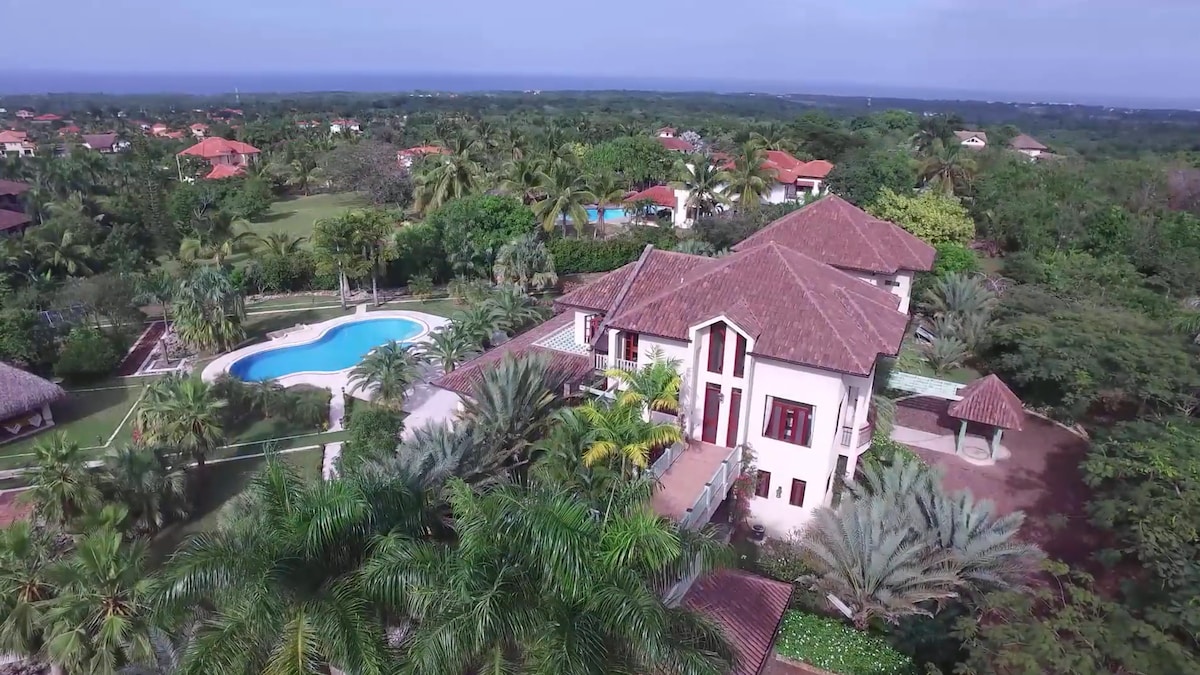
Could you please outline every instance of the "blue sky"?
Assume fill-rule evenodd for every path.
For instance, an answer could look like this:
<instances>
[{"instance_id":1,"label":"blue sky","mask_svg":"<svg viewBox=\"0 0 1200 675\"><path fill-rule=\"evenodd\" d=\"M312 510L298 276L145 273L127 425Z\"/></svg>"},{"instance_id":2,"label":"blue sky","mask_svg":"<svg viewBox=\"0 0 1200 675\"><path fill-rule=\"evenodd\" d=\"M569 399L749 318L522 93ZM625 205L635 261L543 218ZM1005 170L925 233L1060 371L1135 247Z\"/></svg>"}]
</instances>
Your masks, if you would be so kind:
<instances>
[{"instance_id":1,"label":"blue sky","mask_svg":"<svg viewBox=\"0 0 1200 675\"><path fill-rule=\"evenodd\" d=\"M768 3L721 0L421 0L55 0L54 14L72 17L68 22L47 18L48 3L6 2L4 24L30 30L8 31L0 46L0 58L15 69L106 72L375 72L504 73L853 84L936 89L1172 99L1200 98L1200 49L1194 46L1200 22L1200 0L1144 0L1134 3L1105 0L789 0Z\"/></svg>"}]
</instances>

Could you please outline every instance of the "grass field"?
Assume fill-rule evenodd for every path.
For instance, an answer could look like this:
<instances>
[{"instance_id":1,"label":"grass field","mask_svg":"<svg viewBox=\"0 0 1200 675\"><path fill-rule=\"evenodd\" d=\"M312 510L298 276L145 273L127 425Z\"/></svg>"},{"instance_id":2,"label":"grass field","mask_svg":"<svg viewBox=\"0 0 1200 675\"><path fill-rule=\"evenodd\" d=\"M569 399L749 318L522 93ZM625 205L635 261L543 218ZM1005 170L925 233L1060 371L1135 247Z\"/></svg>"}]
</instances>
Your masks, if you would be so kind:
<instances>
[{"instance_id":1,"label":"grass field","mask_svg":"<svg viewBox=\"0 0 1200 675\"><path fill-rule=\"evenodd\" d=\"M264 217L252 223L251 229L258 233L275 232L284 232L297 237L308 237L312 232L314 221L337 215L348 209L367 205L358 193L335 193L296 197L275 202Z\"/></svg>"},{"instance_id":2,"label":"grass field","mask_svg":"<svg viewBox=\"0 0 1200 675\"><path fill-rule=\"evenodd\" d=\"M55 427L51 430L11 443L0 446L0 469L13 468L27 463L27 458L19 456L30 453L37 443L52 434L66 433L69 440L83 447L102 447L116 431L115 443L130 438L130 426L129 413L144 389L147 380L123 379L113 379L79 390L68 390L68 398L53 407Z\"/></svg>"}]
</instances>

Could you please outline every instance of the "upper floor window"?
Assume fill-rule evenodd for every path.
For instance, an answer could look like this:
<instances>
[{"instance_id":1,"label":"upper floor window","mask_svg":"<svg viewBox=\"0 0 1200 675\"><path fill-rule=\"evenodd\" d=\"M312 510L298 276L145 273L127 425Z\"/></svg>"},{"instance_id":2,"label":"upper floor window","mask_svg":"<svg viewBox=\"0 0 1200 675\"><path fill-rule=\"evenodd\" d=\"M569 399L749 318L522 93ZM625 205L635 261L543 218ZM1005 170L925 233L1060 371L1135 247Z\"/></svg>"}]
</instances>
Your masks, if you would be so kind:
<instances>
[{"instance_id":1,"label":"upper floor window","mask_svg":"<svg viewBox=\"0 0 1200 675\"><path fill-rule=\"evenodd\" d=\"M638 334L634 333L623 333L624 337L622 351L622 358L627 361L636 362L638 359Z\"/></svg>"},{"instance_id":2,"label":"upper floor window","mask_svg":"<svg viewBox=\"0 0 1200 675\"><path fill-rule=\"evenodd\" d=\"M707 371L715 373L723 373L723 368L726 328L725 323L716 323L710 327Z\"/></svg>"},{"instance_id":3,"label":"upper floor window","mask_svg":"<svg viewBox=\"0 0 1200 675\"><path fill-rule=\"evenodd\" d=\"M736 337L735 346L734 377L744 377L745 364L747 349L747 339L739 333Z\"/></svg>"},{"instance_id":4,"label":"upper floor window","mask_svg":"<svg viewBox=\"0 0 1200 675\"><path fill-rule=\"evenodd\" d=\"M584 321L584 343L589 344L593 341L603 319L602 315L586 315Z\"/></svg>"},{"instance_id":5,"label":"upper floor window","mask_svg":"<svg viewBox=\"0 0 1200 675\"><path fill-rule=\"evenodd\" d=\"M768 396L766 428L763 433L765 437L807 447L810 446L813 406Z\"/></svg>"},{"instance_id":6,"label":"upper floor window","mask_svg":"<svg viewBox=\"0 0 1200 675\"><path fill-rule=\"evenodd\" d=\"M888 286L895 287L899 287L901 284L899 280L889 278L883 281L883 285Z\"/></svg>"}]
</instances>

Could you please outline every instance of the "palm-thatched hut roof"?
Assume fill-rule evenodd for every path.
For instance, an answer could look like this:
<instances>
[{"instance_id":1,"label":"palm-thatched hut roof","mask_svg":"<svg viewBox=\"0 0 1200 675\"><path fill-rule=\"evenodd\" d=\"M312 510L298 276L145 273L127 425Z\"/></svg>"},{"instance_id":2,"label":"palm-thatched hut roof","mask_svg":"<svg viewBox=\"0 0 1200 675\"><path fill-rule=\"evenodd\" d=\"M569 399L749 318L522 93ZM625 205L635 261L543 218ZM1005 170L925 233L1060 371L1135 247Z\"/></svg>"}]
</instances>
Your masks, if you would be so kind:
<instances>
[{"instance_id":1,"label":"palm-thatched hut roof","mask_svg":"<svg viewBox=\"0 0 1200 675\"><path fill-rule=\"evenodd\" d=\"M52 403L66 397L66 392L58 385L25 371L0 361L0 420L34 410L40 410L43 405Z\"/></svg>"}]
</instances>

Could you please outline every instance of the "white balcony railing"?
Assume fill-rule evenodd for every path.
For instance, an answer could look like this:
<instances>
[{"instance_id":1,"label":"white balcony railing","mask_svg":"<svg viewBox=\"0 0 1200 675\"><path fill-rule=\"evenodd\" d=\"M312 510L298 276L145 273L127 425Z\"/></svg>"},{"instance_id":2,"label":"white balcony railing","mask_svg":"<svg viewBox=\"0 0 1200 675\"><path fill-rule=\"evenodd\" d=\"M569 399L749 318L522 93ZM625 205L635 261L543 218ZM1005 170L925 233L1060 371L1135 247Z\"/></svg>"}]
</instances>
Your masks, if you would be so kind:
<instances>
[{"instance_id":1,"label":"white balcony railing","mask_svg":"<svg viewBox=\"0 0 1200 675\"><path fill-rule=\"evenodd\" d=\"M610 358L609 355L601 354L594 354L594 368L602 371L611 368L615 368L629 372L633 372L638 369L638 365L636 361L614 358Z\"/></svg>"},{"instance_id":2,"label":"white balcony railing","mask_svg":"<svg viewBox=\"0 0 1200 675\"><path fill-rule=\"evenodd\" d=\"M661 478L683 451L685 447L682 443L676 443L668 447L660 457L652 463L651 470L655 478Z\"/></svg>"},{"instance_id":3,"label":"white balcony railing","mask_svg":"<svg viewBox=\"0 0 1200 675\"><path fill-rule=\"evenodd\" d=\"M681 520L681 526L689 528L700 527L706 523L719 503L724 500L741 471L742 447L738 447L732 449L730 454L716 470L700 494Z\"/></svg>"},{"instance_id":4,"label":"white balcony railing","mask_svg":"<svg viewBox=\"0 0 1200 675\"><path fill-rule=\"evenodd\" d=\"M841 426L840 443L843 447L850 447L852 440L852 428L848 426Z\"/></svg>"}]
</instances>

